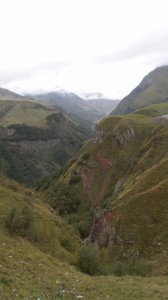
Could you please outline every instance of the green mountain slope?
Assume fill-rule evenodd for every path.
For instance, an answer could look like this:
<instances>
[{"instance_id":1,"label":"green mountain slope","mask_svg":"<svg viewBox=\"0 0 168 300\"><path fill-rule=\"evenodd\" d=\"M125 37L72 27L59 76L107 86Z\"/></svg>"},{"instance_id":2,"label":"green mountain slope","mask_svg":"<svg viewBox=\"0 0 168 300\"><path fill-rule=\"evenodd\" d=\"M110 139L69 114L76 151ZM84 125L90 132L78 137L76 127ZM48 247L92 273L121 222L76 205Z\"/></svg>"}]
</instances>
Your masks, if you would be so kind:
<instances>
[{"instance_id":1,"label":"green mountain slope","mask_svg":"<svg viewBox=\"0 0 168 300\"><path fill-rule=\"evenodd\" d=\"M19 100L0 100L0 126L8 126L14 124L24 124L30 126L40 127L43 128L47 127L46 117L50 115L53 111L53 110L45 106L41 105L34 101Z\"/></svg>"},{"instance_id":2,"label":"green mountain slope","mask_svg":"<svg viewBox=\"0 0 168 300\"><path fill-rule=\"evenodd\" d=\"M98 110L92 107L84 100L78 96L76 94L63 91L55 91L53 92L41 94L31 95L32 97L41 103L53 106L57 105L62 108L69 117L77 123L86 128L90 130L93 129L94 124L104 116L104 114Z\"/></svg>"},{"instance_id":3,"label":"green mountain slope","mask_svg":"<svg viewBox=\"0 0 168 300\"><path fill-rule=\"evenodd\" d=\"M138 300L147 299L166 299L168 291L168 277L141 278L134 276L117 277L111 276L95 276L94 278L81 273L74 265L76 258L76 251L80 246L79 240L72 227L57 215L47 206L40 200L38 195L32 194L32 190L25 190L13 181L8 180L1 176L0 179L0 239L1 243L0 252L0 298L4 300L15 299L31 299L52 300L65 299L69 300L78 299L98 299L103 300L107 298L124 300L137 298Z\"/></svg>"},{"instance_id":4,"label":"green mountain slope","mask_svg":"<svg viewBox=\"0 0 168 300\"><path fill-rule=\"evenodd\" d=\"M0 88L0 100L30 100L30 98L29 97L25 97L11 91L7 89Z\"/></svg>"},{"instance_id":5,"label":"green mountain slope","mask_svg":"<svg viewBox=\"0 0 168 300\"><path fill-rule=\"evenodd\" d=\"M0 169L4 174L29 186L34 185L35 181L40 177L54 171L59 168L64 166L81 144L90 134L87 130L77 124L57 109L50 108L33 101L0 100Z\"/></svg>"},{"instance_id":6,"label":"green mountain slope","mask_svg":"<svg viewBox=\"0 0 168 300\"><path fill-rule=\"evenodd\" d=\"M45 192L48 197L49 202L60 214L65 216L68 214L69 222L73 223L80 231L83 238L89 236L87 240L102 248L108 246L111 250L111 255L117 259L136 255L158 260L164 269L164 264L167 260L167 249L168 245L166 229L168 225L168 220L166 216L168 209L167 195L168 183L168 155L167 151L168 147L168 122L167 115L168 103L158 105L154 105L145 109L143 114L139 112L132 114L106 117L97 126L97 137L89 141L72 160L67 171L57 180L53 179L50 183L50 187Z\"/></svg>"},{"instance_id":7,"label":"green mountain slope","mask_svg":"<svg viewBox=\"0 0 168 300\"><path fill-rule=\"evenodd\" d=\"M138 86L127 96L121 101L117 107L117 108L111 113L116 115L119 114L127 114L151 104L154 104L163 102L167 101L168 95L168 66L164 66L155 69L146 76L144 78Z\"/></svg>"}]
</instances>

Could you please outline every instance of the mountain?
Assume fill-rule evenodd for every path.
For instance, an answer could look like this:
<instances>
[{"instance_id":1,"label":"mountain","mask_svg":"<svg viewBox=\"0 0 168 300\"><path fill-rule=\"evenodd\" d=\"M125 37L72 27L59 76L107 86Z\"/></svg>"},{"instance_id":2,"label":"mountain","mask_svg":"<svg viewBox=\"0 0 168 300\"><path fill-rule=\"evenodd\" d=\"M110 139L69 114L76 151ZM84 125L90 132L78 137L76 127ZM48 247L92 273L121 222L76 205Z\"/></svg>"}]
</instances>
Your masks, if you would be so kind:
<instances>
[{"instance_id":1,"label":"mountain","mask_svg":"<svg viewBox=\"0 0 168 300\"><path fill-rule=\"evenodd\" d=\"M30 101L30 98L22 96L7 89L0 88L0 100L26 100L28 98Z\"/></svg>"},{"instance_id":2,"label":"mountain","mask_svg":"<svg viewBox=\"0 0 168 300\"><path fill-rule=\"evenodd\" d=\"M22 100L23 98L21 95L17 94L6 89L0 88L0 100L18 100L18 99Z\"/></svg>"},{"instance_id":3,"label":"mountain","mask_svg":"<svg viewBox=\"0 0 168 300\"><path fill-rule=\"evenodd\" d=\"M82 98L87 101L87 104L94 109L95 109L101 113L105 115L103 116L107 115L114 110L117 105L119 104L120 100L113 100L105 97L102 93L98 92L94 92L96 93L85 93L81 94Z\"/></svg>"},{"instance_id":4,"label":"mountain","mask_svg":"<svg viewBox=\"0 0 168 300\"><path fill-rule=\"evenodd\" d=\"M73 121L59 110L62 110L57 107L53 108L45 106L34 101L22 100L0 100L0 170L8 176L28 186L32 186L43 175L45 175L63 167L65 164L72 156L78 148L90 135L83 127Z\"/></svg>"},{"instance_id":5,"label":"mountain","mask_svg":"<svg viewBox=\"0 0 168 300\"><path fill-rule=\"evenodd\" d=\"M90 99L87 101L88 103L92 108L97 110L101 112L105 115L107 115L111 113L117 106L120 102L120 100L113 100L100 98L98 99Z\"/></svg>"},{"instance_id":6,"label":"mountain","mask_svg":"<svg viewBox=\"0 0 168 300\"><path fill-rule=\"evenodd\" d=\"M93 139L87 141L84 145L69 163L64 173L58 178L50 179L49 188L44 191L44 197L55 210L61 215L68 218L69 223L74 224L81 234L81 238L85 239L85 243L91 243L100 249L105 247L111 258L123 261L132 257L148 259L153 273L161 272L162 274L167 271L165 267L168 257L167 252L168 242L166 229L168 225L168 220L166 216L168 209L167 195L168 189L168 102L147 107L135 113L131 114L116 116L108 116L96 125L97 136ZM45 180L38 189L43 190L45 186Z\"/></svg>"},{"instance_id":7,"label":"mountain","mask_svg":"<svg viewBox=\"0 0 168 300\"><path fill-rule=\"evenodd\" d=\"M146 76L144 78L138 86L127 96L123 99L112 113L113 114L117 115L118 114L127 114L140 109L148 105L153 104L159 103L167 101L168 97L168 66L164 66L157 68L151 72Z\"/></svg>"},{"instance_id":8,"label":"mountain","mask_svg":"<svg viewBox=\"0 0 168 300\"><path fill-rule=\"evenodd\" d=\"M67 300L80 299L98 299L103 300L107 298L125 300L126 298L133 299L137 294L139 299L151 299L151 293L154 300L167 298L167 277L153 277L145 278L133 275L134 276L122 276L121 269L121 262L116 269L116 262L114 262L116 276L92 276L82 273L77 266L76 262L79 254L81 253L85 263L85 267L96 267L95 263L99 263L97 250L86 246L83 246L74 228L63 219L58 216L52 209L41 200L40 195L34 193L34 191L26 189L19 185L15 182L0 175L0 192L1 196L0 201L0 238L1 242L0 253L0 298L4 300L11 299L50 299L54 300L63 299ZM103 256L103 249L100 256ZM113 284L115 288L111 288Z\"/></svg>"},{"instance_id":9,"label":"mountain","mask_svg":"<svg viewBox=\"0 0 168 300\"><path fill-rule=\"evenodd\" d=\"M36 94L29 95L41 103L53 106L57 105L62 108L69 117L77 123L84 127L88 129L93 129L93 128L95 124L103 115L101 112L96 110L89 106L87 102L75 94L71 93L59 88L56 88L56 90L52 92L46 92L40 94L36 93Z\"/></svg>"}]
</instances>

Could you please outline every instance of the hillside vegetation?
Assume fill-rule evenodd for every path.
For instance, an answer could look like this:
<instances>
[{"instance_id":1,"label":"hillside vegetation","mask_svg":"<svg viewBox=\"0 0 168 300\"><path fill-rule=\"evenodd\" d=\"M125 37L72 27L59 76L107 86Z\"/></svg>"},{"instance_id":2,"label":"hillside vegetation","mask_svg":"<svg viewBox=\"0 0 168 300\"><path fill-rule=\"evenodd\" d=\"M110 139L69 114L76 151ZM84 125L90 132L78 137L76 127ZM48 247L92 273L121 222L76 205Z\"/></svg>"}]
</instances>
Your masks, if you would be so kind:
<instances>
[{"instance_id":1,"label":"hillside vegetation","mask_svg":"<svg viewBox=\"0 0 168 300\"><path fill-rule=\"evenodd\" d=\"M168 98L168 66L164 66L155 69L146 76L144 78L138 86L133 90L131 92L128 96L124 97L123 99L112 113L116 115L121 114L128 114L144 107L151 104L155 104L159 103L166 102Z\"/></svg>"},{"instance_id":2,"label":"hillside vegetation","mask_svg":"<svg viewBox=\"0 0 168 300\"><path fill-rule=\"evenodd\" d=\"M0 176L0 208L1 212L0 219L0 238L1 242L0 253L0 298L4 300L15 299L39 299L43 300L60 299L98 299L102 300L106 299L119 299L123 300L130 299L166 299L168 291L168 281L167 277L162 277L148 278L127 276L123 277L105 276L99 276L91 277L80 272L75 266L77 252L80 246L80 242L73 228L69 225L40 200L39 197L30 190L26 190L21 187L15 182Z\"/></svg>"},{"instance_id":3,"label":"hillside vegetation","mask_svg":"<svg viewBox=\"0 0 168 300\"><path fill-rule=\"evenodd\" d=\"M56 104L47 106L30 100L18 99L0 100L0 258L0 299L32 299L36 300L67 299L117 299L121 300L132 299L168 299L168 236L167 232L168 222L168 119L168 102L166 96L166 86L167 66L151 72L131 95L135 95L126 104L124 114L109 115L96 124L96 135L92 134L91 128L97 118L95 114L88 112L86 107L77 107L77 113L73 119L73 108L69 101L68 116ZM0 89L0 97L6 92L9 97L11 92ZM144 93L145 97L140 104L137 99ZM70 94L72 102L77 101L76 96ZM36 185L34 190L25 188ZM24 186L9 178L22 182ZM67 101L63 96L63 103ZM153 91L148 99L149 92Z\"/></svg>"},{"instance_id":4,"label":"hillside vegetation","mask_svg":"<svg viewBox=\"0 0 168 300\"><path fill-rule=\"evenodd\" d=\"M2 172L8 176L28 186L33 186L38 178L63 167L68 160L74 153L85 139L93 133L88 133L86 129L73 121L57 109L50 108L33 101L0 100L0 168Z\"/></svg>"},{"instance_id":5,"label":"hillside vegetation","mask_svg":"<svg viewBox=\"0 0 168 300\"><path fill-rule=\"evenodd\" d=\"M49 108L45 106L41 105L34 101L25 101L5 100L1 100L0 103L0 126L7 126L17 124L24 124L28 126L33 126L43 128L47 127L46 117L50 115L50 114L54 111Z\"/></svg>"},{"instance_id":6,"label":"hillside vegetation","mask_svg":"<svg viewBox=\"0 0 168 300\"><path fill-rule=\"evenodd\" d=\"M168 246L167 233L168 220L166 216L168 211L167 193L168 191L168 171L167 167L168 163L168 122L166 113L168 108L168 103L158 105L154 105L136 113L122 116L109 116L102 120L96 127L97 133L97 137L86 144L70 163L67 171L58 178L50 179L49 188L44 192L48 197L48 202L63 216L68 218L69 223L74 224L80 232L82 238L87 238L86 242L91 242L100 248L108 247L110 253L109 260L113 258L124 260L131 257L146 258L150 261L152 269L155 274L163 274L167 273L167 269L166 264L168 256L167 250ZM45 190L45 180L38 189Z\"/></svg>"}]
</instances>

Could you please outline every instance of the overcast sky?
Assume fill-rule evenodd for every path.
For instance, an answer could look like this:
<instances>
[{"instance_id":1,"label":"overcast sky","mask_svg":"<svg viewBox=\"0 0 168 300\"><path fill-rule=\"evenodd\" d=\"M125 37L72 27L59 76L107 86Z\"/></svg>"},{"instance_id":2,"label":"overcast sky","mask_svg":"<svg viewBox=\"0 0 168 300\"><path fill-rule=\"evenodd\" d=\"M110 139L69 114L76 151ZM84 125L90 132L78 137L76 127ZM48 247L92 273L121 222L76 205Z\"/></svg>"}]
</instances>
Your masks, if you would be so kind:
<instances>
[{"instance_id":1,"label":"overcast sky","mask_svg":"<svg viewBox=\"0 0 168 300\"><path fill-rule=\"evenodd\" d=\"M1 0L0 13L0 86L14 90L54 89L55 85L79 94L86 92L100 92L110 98L122 98L134 88L148 72L161 65L168 64L168 0L162 0L41 0Z\"/></svg>"}]
</instances>

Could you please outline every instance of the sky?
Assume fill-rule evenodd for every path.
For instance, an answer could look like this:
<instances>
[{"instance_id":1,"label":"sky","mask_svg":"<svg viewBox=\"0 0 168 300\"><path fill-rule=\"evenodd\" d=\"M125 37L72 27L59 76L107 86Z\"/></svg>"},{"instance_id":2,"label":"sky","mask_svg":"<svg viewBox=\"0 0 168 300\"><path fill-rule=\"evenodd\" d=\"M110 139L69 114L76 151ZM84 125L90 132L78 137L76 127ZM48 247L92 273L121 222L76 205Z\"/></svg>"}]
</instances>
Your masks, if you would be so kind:
<instances>
[{"instance_id":1,"label":"sky","mask_svg":"<svg viewBox=\"0 0 168 300\"><path fill-rule=\"evenodd\" d=\"M101 92L104 96L114 99L121 99L129 93L142 79L149 72L159 66L168 64L168 0L65 0L1 0L0 34L0 87L19 92L43 90L53 90L57 86L78 94Z\"/></svg>"}]
</instances>

